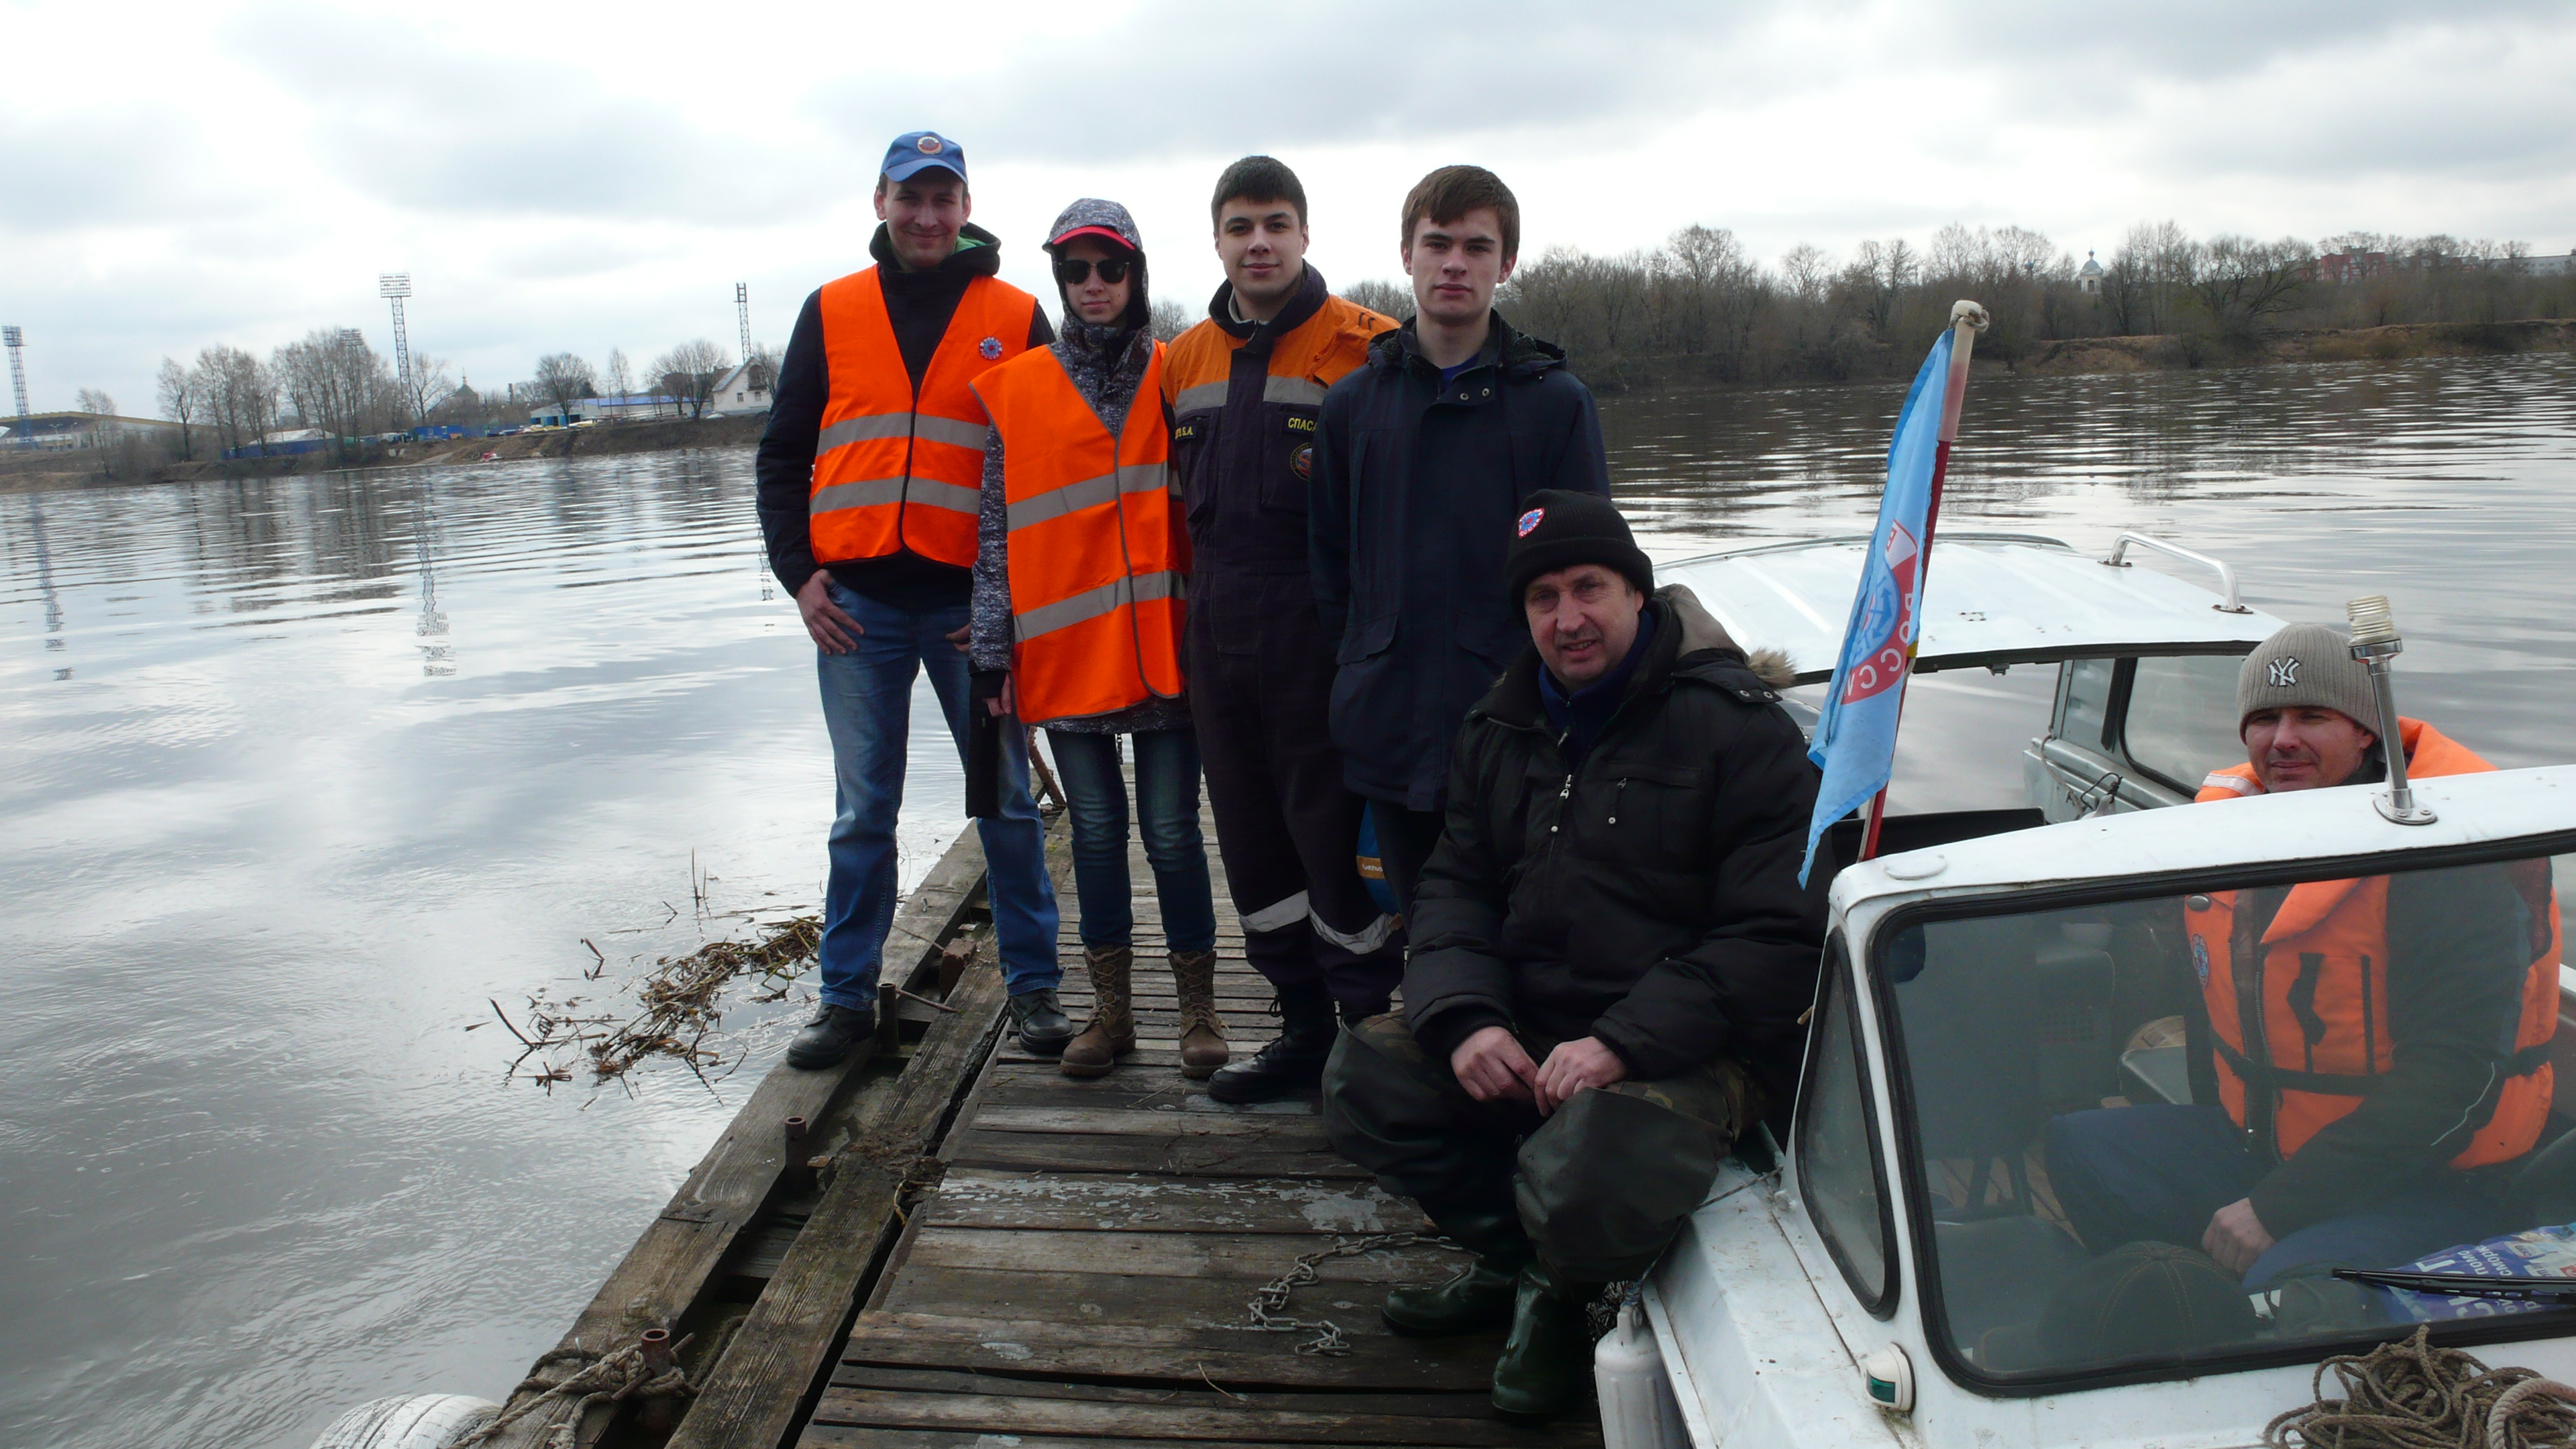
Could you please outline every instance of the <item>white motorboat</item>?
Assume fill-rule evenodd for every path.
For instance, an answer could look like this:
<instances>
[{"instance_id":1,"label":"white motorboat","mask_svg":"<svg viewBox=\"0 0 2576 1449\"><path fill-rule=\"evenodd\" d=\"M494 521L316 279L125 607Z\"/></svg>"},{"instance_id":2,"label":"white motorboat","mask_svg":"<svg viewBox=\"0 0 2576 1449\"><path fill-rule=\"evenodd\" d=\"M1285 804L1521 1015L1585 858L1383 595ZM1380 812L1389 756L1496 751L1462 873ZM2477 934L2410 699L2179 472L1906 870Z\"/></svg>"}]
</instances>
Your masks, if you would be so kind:
<instances>
[{"instance_id":1,"label":"white motorboat","mask_svg":"<svg viewBox=\"0 0 2576 1449\"><path fill-rule=\"evenodd\" d=\"M2416 1262L2320 1262L2277 1281L2220 1282L2219 1302L2162 1312L2154 1296L2110 1299L2049 1178L2053 1125L2081 1114L2193 1100L2196 1078L2181 1022L2197 991L2182 919L2216 893L2387 875L2436 893L2512 872L2525 881L2576 846L2576 765L2413 781L2430 823L2393 822L2382 785L2308 791L2181 811L2208 770L2244 759L2230 724L2237 662L2282 622L2244 608L2225 565L2147 538L2124 539L2216 574L2217 592L2148 568L2111 567L2048 539L1942 534L1927 584L1918 670L2057 664L2060 676L2048 730L2023 752L2029 810L1889 818L1882 857L1843 869L1831 889L1830 937L1800 1096L1787 1137L1731 1160L1641 1296L1693 1446L1892 1444L1991 1449L2130 1444L2175 1449L2257 1445L2274 1416L2310 1402L2317 1363L2433 1325L2434 1340L2576 1381L2576 1300L2405 1291L2336 1275L2336 1267L2576 1274L2576 1144L2560 1116L2501 1188L2527 1238L2483 1257L2437 1242ZM1804 681L1829 676L1864 544L1856 539L1765 548L1664 565L1745 642L1786 647ZM2550 1050L2564 1082L2574 1033L2562 1029Z\"/></svg>"}]
</instances>

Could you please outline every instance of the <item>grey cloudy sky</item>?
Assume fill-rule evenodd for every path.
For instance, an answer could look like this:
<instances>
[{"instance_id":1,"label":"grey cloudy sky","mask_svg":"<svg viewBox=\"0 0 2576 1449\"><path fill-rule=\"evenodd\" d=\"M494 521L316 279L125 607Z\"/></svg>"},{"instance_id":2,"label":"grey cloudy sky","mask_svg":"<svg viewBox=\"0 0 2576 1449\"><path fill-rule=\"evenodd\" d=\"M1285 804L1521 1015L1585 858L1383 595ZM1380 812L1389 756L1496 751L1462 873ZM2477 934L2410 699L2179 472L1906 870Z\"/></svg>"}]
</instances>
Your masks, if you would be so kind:
<instances>
[{"instance_id":1,"label":"grey cloudy sky","mask_svg":"<svg viewBox=\"0 0 2576 1449\"><path fill-rule=\"evenodd\" d=\"M528 377L541 352L649 355L695 335L734 345L733 283L750 284L756 336L781 344L805 292L864 263L874 165L894 132L932 125L967 147L979 221L1004 238L1005 276L1049 297L1035 242L1063 203L1085 193L1127 201L1143 225L1160 293L1196 309L1218 281L1203 208L1217 169L1246 150L1270 150L1298 168L1313 196L1315 262L1335 281L1396 274L1396 209L1407 186L1432 166L1467 159L1498 169L1523 200L1526 255L1556 244L1625 251L1694 221L1732 228L1765 259L1804 241L1841 256L1862 236L1924 238L1944 222L2031 226L2080 258L2140 219L2176 219L2191 231L2315 237L2356 229L2522 239L2547 252L2576 248L2575 5L2507 0L2319 5L2220 0L2114 5L1493 0L1471 8L1323 2L1265 8L1118 0L898 8L867 3L550 7L472 0L404 12L300 3L70 4L0 3L11 82L0 108L0 319L24 325L33 406L63 407L86 385L148 413L152 368L220 341L263 350L318 326L352 325L387 343L378 272L413 274L412 341L485 386Z\"/></svg>"}]
</instances>

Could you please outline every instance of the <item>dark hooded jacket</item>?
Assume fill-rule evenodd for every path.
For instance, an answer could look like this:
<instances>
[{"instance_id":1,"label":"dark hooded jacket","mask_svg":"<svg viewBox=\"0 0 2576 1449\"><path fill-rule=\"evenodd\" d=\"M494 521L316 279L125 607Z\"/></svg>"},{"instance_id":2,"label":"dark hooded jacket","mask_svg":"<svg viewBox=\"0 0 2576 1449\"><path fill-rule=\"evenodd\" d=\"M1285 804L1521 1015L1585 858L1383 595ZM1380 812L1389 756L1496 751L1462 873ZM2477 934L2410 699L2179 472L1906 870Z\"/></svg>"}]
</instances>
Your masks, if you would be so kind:
<instances>
[{"instance_id":1,"label":"dark hooded jacket","mask_svg":"<svg viewBox=\"0 0 2576 1449\"><path fill-rule=\"evenodd\" d=\"M1741 1061L1779 1109L1792 1099L1825 936L1827 871L1802 888L1797 877L1819 778L1799 729L1777 702L1786 662L1768 655L1758 671L1685 587L1665 587L1651 598L1655 630L1616 710L1570 776L1538 690L1539 656L1530 646L1470 712L1456 739L1443 835L1422 876L1403 987L1407 1025L1442 1060L1479 1027L1505 1023L1549 1041L1598 1036L1640 1080L1664 1079L1721 1053Z\"/></svg>"},{"instance_id":2,"label":"dark hooded jacket","mask_svg":"<svg viewBox=\"0 0 2576 1449\"><path fill-rule=\"evenodd\" d=\"M1505 583L1505 555L1522 499L1544 487L1608 494L1601 426L1591 392L1565 368L1560 348L1517 332L1496 312L1484 351L1448 384L1420 349L1413 322L1373 340L1366 364L1334 384L1323 400L1310 482L1310 567L1327 637L1337 640L1337 674L1331 700L1331 734L1344 755L1346 781L1361 796L1431 810L1448 775L1449 744L1468 708L1528 645L1526 627Z\"/></svg>"},{"instance_id":3,"label":"dark hooded jacket","mask_svg":"<svg viewBox=\"0 0 2576 1449\"><path fill-rule=\"evenodd\" d=\"M808 526L811 480L820 423L829 392L818 290L804 301L782 361L774 403L755 458L757 508L772 572L792 596L816 571ZM971 279L999 271L999 242L990 232L970 224L962 228L959 248L936 269L906 273L897 264L883 223L869 243L897 343L916 391ZM895 607L923 610L967 605L972 589L972 571L903 551L886 556L831 565L835 579L856 593ZM1042 307L1033 313L1028 346L1044 346L1055 336Z\"/></svg>"}]
</instances>

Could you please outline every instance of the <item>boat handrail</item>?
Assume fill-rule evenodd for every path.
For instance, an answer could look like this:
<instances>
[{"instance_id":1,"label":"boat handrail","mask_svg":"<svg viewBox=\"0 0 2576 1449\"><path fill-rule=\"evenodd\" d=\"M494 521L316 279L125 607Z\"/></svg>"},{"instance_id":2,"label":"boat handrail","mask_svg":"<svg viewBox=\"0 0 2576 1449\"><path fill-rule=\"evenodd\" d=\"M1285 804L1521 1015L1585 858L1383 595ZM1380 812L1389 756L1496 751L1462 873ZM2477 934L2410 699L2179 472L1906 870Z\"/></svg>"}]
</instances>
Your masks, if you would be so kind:
<instances>
[{"instance_id":1,"label":"boat handrail","mask_svg":"<svg viewBox=\"0 0 2576 1449\"><path fill-rule=\"evenodd\" d=\"M2224 592L2224 601L2212 607L2219 611L2245 615L2254 611L2241 603L2236 575L2231 566L2216 558L2135 531L2124 531L2119 535L2109 556L2100 561L2103 565L2113 567L2130 567L2124 556L2130 545L2136 545L2214 570L2219 576Z\"/></svg>"}]
</instances>

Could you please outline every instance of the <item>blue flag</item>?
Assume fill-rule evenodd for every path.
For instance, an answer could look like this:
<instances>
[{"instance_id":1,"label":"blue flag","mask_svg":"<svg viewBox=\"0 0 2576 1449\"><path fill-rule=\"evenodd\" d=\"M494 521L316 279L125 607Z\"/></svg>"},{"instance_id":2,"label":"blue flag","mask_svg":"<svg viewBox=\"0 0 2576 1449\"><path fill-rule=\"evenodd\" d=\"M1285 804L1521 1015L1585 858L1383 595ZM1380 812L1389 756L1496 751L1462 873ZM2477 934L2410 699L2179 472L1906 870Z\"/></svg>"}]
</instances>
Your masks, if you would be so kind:
<instances>
[{"instance_id":1,"label":"blue flag","mask_svg":"<svg viewBox=\"0 0 2576 1449\"><path fill-rule=\"evenodd\" d=\"M1809 755L1823 773L1799 879L1803 885L1811 872L1818 841L1831 825L1870 801L1889 782L1906 677L1918 635L1927 525L1954 333L1945 330L1918 372L1899 418L1889 453L1886 489L1864 560L1843 643Z\"/></svg>"}]
</instances>

